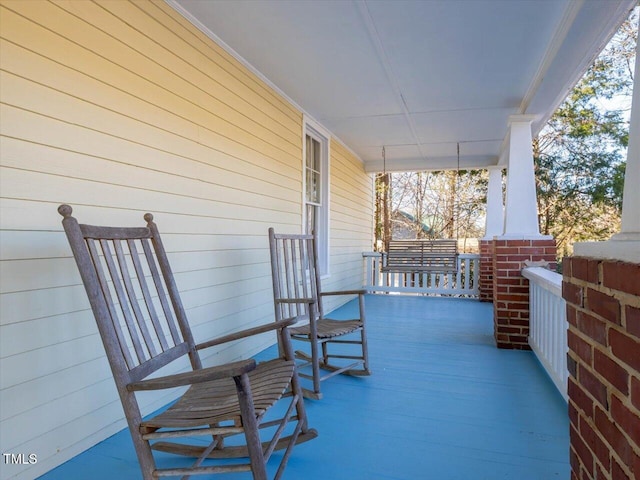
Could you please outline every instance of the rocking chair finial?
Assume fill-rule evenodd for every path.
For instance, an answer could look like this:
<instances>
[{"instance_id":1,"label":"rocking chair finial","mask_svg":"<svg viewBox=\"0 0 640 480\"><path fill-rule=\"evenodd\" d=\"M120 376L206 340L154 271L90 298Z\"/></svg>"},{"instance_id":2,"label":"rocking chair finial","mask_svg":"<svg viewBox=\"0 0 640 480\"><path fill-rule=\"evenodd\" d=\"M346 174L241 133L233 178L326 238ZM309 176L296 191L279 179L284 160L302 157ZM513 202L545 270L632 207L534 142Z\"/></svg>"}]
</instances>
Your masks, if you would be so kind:
<instances>
[{"instance_id":1,"label":"rocking chair finial","mask_svg":"<svg viewBox=\"0 0 640 480\"><path fill-rule=\"evenodd\" d=\"M58 213L65 218L67 218L71 216L72 212L72 207L66 204L63 204L58 207Z\"/></svg>"}]
</instances>

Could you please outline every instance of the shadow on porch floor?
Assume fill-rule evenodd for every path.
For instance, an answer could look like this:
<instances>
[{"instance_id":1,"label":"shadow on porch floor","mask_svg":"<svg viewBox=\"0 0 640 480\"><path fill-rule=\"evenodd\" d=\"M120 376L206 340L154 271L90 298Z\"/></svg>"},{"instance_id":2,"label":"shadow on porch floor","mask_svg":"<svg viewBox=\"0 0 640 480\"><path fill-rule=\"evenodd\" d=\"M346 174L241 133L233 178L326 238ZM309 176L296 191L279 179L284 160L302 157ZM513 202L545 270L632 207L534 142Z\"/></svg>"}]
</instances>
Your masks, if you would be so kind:
<instances>
[{"instance_id":1,"label":"shadow on porch floor","mask_svg":"<svg viewBox=\"0 0 640 480\"><path fill-rule=\"evenodd\" d=\"M319 431L319 438L295 448L283 478L298 480L408 480L425 479L448 480L536 480L567 479L570 475L567 406L531 352L498 350L494 347L492 332L492 305L473 300L391 295L368 295L366 301L372 376L361 378L338 376L323 383L324 398L320 401L307 401L310 425ZM41 480L110 479L140 479L140 473L128 431L124 430L43 476ZM271 476L275 473L280 456L275 453L269 464ZM346 316L356 305L352 302L334 313ZM195 478L252 478L247 474Z\"/></svg>"}]
</instances>

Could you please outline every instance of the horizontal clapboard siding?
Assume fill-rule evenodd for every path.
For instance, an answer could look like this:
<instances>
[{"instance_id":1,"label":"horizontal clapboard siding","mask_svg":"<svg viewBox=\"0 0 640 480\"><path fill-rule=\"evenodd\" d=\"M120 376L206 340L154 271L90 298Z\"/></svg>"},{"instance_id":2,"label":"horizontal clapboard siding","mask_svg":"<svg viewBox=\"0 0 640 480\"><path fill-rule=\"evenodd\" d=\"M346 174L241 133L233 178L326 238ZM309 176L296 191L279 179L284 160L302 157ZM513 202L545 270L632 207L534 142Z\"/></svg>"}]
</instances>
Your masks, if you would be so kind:
<instances>
[{"instance_id":1,"label":"horizontal clapboard siding","mask_svg":"<svg viewBox=\"0 0 640 480\"><path fill-rule=\"evenodd\" d=\"M370 251L373 235L373 199L372 180L370 176L362 174L362 164L351 152L338 142L331 143L330 173L330 276L322 282L324 291L359 288L363 285L363 268L362 251ZM325 304L325 308L328 312L346 300L338 297L330 297Z\"/></svg>"},{"instance_id":2,"label":"horizontal clapboard siding","mask_svg":"<svg viewBox=\"0 0 640 480\"><path fill-rule=\"evenodd\" d=\"M28 479L47 471L125 426L121 408L82 284L55 209L61 203L70 203L80 222L139 226L146 212L152 212L158 224L197 340L274 320L266 229L301 229L302 145L302 113L162 1L63 2L4 0L0 4L0 215L2 219L0 238L0 452L38 454L37 465L2 465L0 478ZM331 141L331 288L361 286L362 250L368 250L371 236L371 178L364 173L361 162L337 141ZM210 352L207 365L253 355L274 341L269 336ZM165 405L175 393L144 395L147 412Z\"/></svg>"}]
</instances>

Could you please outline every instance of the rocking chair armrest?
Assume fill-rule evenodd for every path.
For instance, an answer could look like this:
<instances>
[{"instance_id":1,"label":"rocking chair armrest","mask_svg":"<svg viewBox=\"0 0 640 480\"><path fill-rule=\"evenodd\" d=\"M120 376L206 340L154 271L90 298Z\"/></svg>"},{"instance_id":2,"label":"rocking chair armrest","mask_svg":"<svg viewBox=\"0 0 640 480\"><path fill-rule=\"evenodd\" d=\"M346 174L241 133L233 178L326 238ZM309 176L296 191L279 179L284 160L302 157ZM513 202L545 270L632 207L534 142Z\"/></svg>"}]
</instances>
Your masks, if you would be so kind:
<instances>
[{"instance_id":1,"label":"rocking chair armrest","mask_svg":"<svg viewBox=\"0 0 640 480\"><path fill-rule=\"evenodd\" d=\"M284 328L292 325L298 321L298 317L290 317L292 318L285 319L271 323L262 325L232 333L224 336L207 341L196 345L196 349L199 350L226 343L248 337L270 331Z\"/></svg>"},{"instance_id":2,"label":"rocking chair armrest","mask_svg":"<svg viewBox=\"0 0 640 480\"><path fill-rule=\"evenodd\" d=\"M368 292L364 289L359 289L355 290L351 290L333 291L321 292L321 296L340 295L363 295L367 293Z\"/></svg>"},{"instance_id":3,"label":"rocking chair armrest","mask_svg":"<svg viewBox=\"0 0 640 480\"><path fill-rule=\"evenodd\" d=\"M161 377L144 380L128 384L126 388L130 391L157 390L171 388L199 383L221 379L230 378L250 372L256 368L256 361L253 359L247 359L222 365Z\"/></svg>"}]
</instances>

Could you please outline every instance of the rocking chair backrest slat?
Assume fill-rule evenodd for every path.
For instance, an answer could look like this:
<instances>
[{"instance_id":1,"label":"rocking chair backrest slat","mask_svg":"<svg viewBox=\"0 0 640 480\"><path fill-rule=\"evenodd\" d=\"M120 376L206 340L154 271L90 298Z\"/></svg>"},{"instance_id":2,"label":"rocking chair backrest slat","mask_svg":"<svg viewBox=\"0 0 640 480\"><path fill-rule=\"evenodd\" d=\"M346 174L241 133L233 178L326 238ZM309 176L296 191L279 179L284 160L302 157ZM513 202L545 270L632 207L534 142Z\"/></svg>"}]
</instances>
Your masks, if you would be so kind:
<instances>
[{"instance_id":1,"label":"rocking chair backrest slat","mask_svg":"<svg viewBox=\"0 0 640 480\"><path fill-rule=\"evenodd\" d=\"M139 380L188 352L193 368L201 368L194 341L186 321L186 316L161 242L151 215L145 215L147 227L121 228L80 225L71 215L71 207L61 206L59 210L64 217L63 224L81 274L116 381L130 382Z\"/></svg>"},{"instance_id":2,"label":"rocking chair backrest slat","mask_svg":"<svg viewBox=\"0 0 640 480\"><path fill-rule=\"evenodd\" d=\"M274 297L278 306L276 314L278 318L285 318L293 316L300 316L304 317L309 315L309 305L305 303L286 303L277 301L299 298L310 298L316 300L315 313L319 313L321 308L318 289L317 255L314 251L313 235L279 235L271 232L271 240L272 258L276 261L272 262L272 272Z\"/></svg>"},{"instance_id":3,"label":"rocking chair backrest slat","mask_svg":"<svg viewBox=\"0 0 640 480\"><path fill-rule=\"evenodd\" d=\"M290 265L285 266L285 271L291 274L291 282L287 287L287 298L304 298L308 293L307 286L304 277L304 266L302 262L302 258L298 258L297 252L301 254L302 250L302 241L298 242L294 241L280 240L284 244L285 258ZM306 305L302 304L294 304L299 314L306 314ZM304 309L304 311L299 310Z\"/></svg>"},{"instance_id":4,"label":"rocking chair backrest slat","mask_svg":"<svg viewBox=\"0 0 640 480\"><path fill-rule=\"evenodd\" d=\"M124 286L132 308L135 319L135 324L139 326L142 339L151 357L155 357L157 354L153 339L150 334L145 317L141 308L141 303L138 299L138 292L134 287L132 280L132 273L130 272L126 257L120 241L115 241L114 244L117 258L123 277ZM135 247L135 242L127 240L124 244L128 247L129 257L134 265L136 260L139 262L139 258L134 260L135 253L138 251ZM134 266L133 278L139 279L139 283L145 283L145 278L138 277L138 271ZM144 361L143 357L139 357L140 362ZM146 313L151 316L151 311Z\"/></svg>"},{"instance_id":5,"label":"rocking chair backrest slat","mask_svg":"<svg viewBox=\"0 0 640 480\"><path fill-rule=\"evenodd\" d=\"M146 260L151 273L160 304L170 332L174 344L180 343L180 335L176 327L172 309L167 299L167 295L157 266L155 261L153 252L148 242L143 242L142 244ZM181 312L182 316L181 318L185 318L183 312Z\"/></svg>"},{"instance_id":6,"label":"rocking chair backrest slat","mask_svg":"<svg viewBox=\"0 0 640 480\"><path fill-rule=\"evenodd\" d=\"M133 298L126 295L123 284L127 283L129 273L126 268L126 262L122 261L122 249L120 244L121 240L112 240L111 242L103 239L100 242L108 272L120 306L120 311L124 320L137 357L138 363L143 363L147 359L147 355L142 346L139 336L138 327L141 331L143 326L137 323L133 317L131 311L137 308L137 300L134 293ZM109 245L113 242L114 252L113 254ZM106 290L107 286L105 285L102 290ZM116 256L117 263L113 260ZM131 368L136 365L130 365ZM122 267L124 263L125 268Z\"/></svg>"},{"instance_id":7,"label":"rocking chair backrest slat","mask_svg":"<svg viewBox=\"0 0 640 480\"><path fill-rule=\"evenodd\" d=\"M139 254L135 242L132 240L127 241L131 253L131 256L142 293L155 333L156 337L160 343L161 349L163 352L169 348L166 338L162 332L162 327L155 309L153 301L146 278L144 270L140 261ZM141 241L145 253L148 249L148 240L144 239Z\"/></svg>"},{"instance_id":8,"label":"rocking chair backrest slat","mask_svg":"<svg viewBox=\"0 0 640 480\"><path fill-rule=\"evenodd\" d=\"M91 238L86 238L86 246L89 252L94 270L93 272L97 278L100 290L100 293L96 292L97 299L106 306L110 319L117 319L108 326L113 330L117 339L121 354L126 364L127 368L132 368L136 365L127 346L127 341L118 319L119 317L109 287L109 283L105 275L100 256L95 240Z\"/></svg>"},{"instance_id":9,"label":"rocking chair backrest slat","mask_svg":"<svg viewBox=\"0 0 640 480\"><path fill-rule=\"evenodd\" d=\"M290 291L292 287L296 283L295 274L295 265L293 268L289 266L293 259L291 252L291 246L287 243L282 243L282 249L277 249L278 259L278 267L283 281L279 286L278 298L288 298L292 295ZM299 307L296 305L282 305L281 310L287 312L279 318L286 318L291 311L297 311Z\"/></svg>"}]
</instances>

